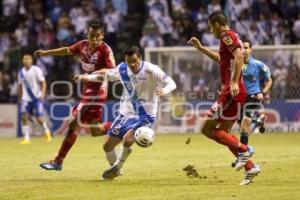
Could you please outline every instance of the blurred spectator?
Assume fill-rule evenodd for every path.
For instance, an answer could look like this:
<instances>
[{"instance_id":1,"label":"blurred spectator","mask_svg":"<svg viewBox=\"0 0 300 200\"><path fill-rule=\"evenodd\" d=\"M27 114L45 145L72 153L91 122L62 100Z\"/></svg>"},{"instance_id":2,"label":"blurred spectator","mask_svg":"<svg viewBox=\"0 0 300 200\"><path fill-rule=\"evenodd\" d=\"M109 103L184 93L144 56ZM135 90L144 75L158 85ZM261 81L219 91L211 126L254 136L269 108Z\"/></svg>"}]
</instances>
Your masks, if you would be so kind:
<instances>
[{"instance_id":1,"label":"blurred spectator","mask_svg":"<svg viewBox=\"0 0 300 200\"><path fill-rule=\"evenodd\" d=\"M18 26L15 31L15 35L18 43L21 47L26 47L28 44L28 30L24 23L25 22L21 22Z\"/></svg>"},{"instance_id":2,"label":"blurred spectator","mask_svg":"<svg viewBox=\"0 0 300 200\"><path fill-rule=\"evenodd\" d=\"M207 25L208 16L206 12L204 7L202 6L200 6L197 14L196 17L195 21L197 25L197 30L201 33L205 31L206 28L207 30L208 23Z\"/></svg>"},{"instance_id":3,"label":"blurred spectator","mask_svg":"<svg viewBox=\"0 0 300 200\"><path fill-rule=\"evenodd\" d=\"M18 4L18 0L2 0L2 12L3 16L8 17L14 15L16 13Z\"/></svg>"},{"instance_id":4,"label":"blurred spectator","mask_svg":"<svg viewBox=\"0 0 300 200\"><path fill-rule=\"evenodd\" d=\"M151 47L158 47L163 46L164 42L163 44L163 39L161 37L158 33L152 32L153 33L145 34L144 34L140 41L140 45L142 48Z\"/></svg>"},{"instance_id":5,"label":"blurred spectator","mask_svg":"<svg viewBox=\"0 0 300 200\"><path fill-rule=\"evenodd\" d=\"M172 44L172 40L171 35L173 31L173 22L170 16L166 15L163 11L161 14L161 16L157 17L156 22L156 23L158 27L159 32L161 35L164 41L164 45L166 46L170 46Z\"/></svg>"},{"instance_id":6,"label":"blurred spectator","mask_svg":"<svg viewBox=\"0 0 300 200\"><path fill-rule=\"evenodd\" d=\"M121 18L119 12L115 11L115 9L111 6L110 5L107 9L107 12L104 17L104 21L106 28L106 39L111 48L115 51L116 51L117 43L117 35L120 30L120 26Z\"/></svg>"},{"instance_id":7,"label":"blurred spectator","mask_svg":"<svg viewBox=\"0 0 300 200\"><path fill-rule=\"evenodd\" d=\"M166 0L151 0L147 3L149 10L149 16L153 17L154 20L155 18L155 20L163 14L161 13L166 13L164 14L168 15L168 9Z\"/></svg>"},{"instance_id":8,"label":"blurred spectator","mask_svg":"<svg viewBox=\"0 0 300 200\"><path fill-rule=\"evenodd\" d=\"M211 3L208 4L207 9L208 14L210 14L215 11L222 10L220 3L220 0L211 0Z\"/></svg>"},{"instance_id":9,"label":"blurred spectator","mask_svg":"<svg viewBox=\"0 0 300 200\"><path fill-rule=\"evenodd\" d=\"M201 41L202 42L204 46L214 46L219 45L219 40L215 38L211 32L207 29L202 36Z\"/></svg>"},{"instance_id":10,"label":"blurred spectator","mask_svg":"<svg viewBox=\"0 0 300 200\"><path fill-rule=\"evenodd\" d=\"M286 68L284 67L283 63L279 62L277 62L277 64L276 68L273 72L272 74L274 78L273 93L273 98L283 99L285 98L286 88L286 82L288 73Z\"/></svg>"},{"instance_id":11,"label":"blurred spectator","mask_svg":"<svg viewBox=\"0 0 300 200\"><path fill-rule=\"evenodd\" d=\"M226 8L229 18L229 19L231 22L235 22L239 19L241 14L247 9L250 7L249 2L246 0L228 0L227 3ZM215 10L219 7L217 7L217 3L215 3L215 8L211 10ZM220 4L219 1L218 4ZM219 8L218 10L220 10Z\"/></svg>"}]
</instances>

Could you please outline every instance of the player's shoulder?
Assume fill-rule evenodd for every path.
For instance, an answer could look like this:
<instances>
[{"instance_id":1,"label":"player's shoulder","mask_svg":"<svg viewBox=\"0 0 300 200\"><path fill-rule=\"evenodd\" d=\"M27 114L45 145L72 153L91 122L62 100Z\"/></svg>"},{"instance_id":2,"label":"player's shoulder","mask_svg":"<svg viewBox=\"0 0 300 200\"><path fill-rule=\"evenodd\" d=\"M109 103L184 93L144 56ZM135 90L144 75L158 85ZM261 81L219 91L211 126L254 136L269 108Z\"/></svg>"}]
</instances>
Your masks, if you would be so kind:
<instances>
[{"instance_id":1,"label":"player's shoulder","mask_svg":"<svg viewBox=\"0 0 300 200\"><path fill-rule=\"evenodd\" d=\"M265 65L262 61L252 57L250 58L253 63L258 66L264 66Z\"/></svg>"},{"instance_id":2,"label":"player's shoulder","mask_svg":"<svg viewBox=\"0 0 300 200\"><path fill-rule=\"evenodd\" d=\"M103 42L100 44L100 49L103 50L108 51L112 53L113 52L112 49L107 43Z\"/></svg>"},{"instance_id":3,"label":"player's shoulder","mask_svg":"<svg viewBox=\"0 0 300 200\"><path fill-rule=\"evenodd\" d=\"M161 68L157 65L147 61L142 61L143 63L142 62L143 67L146 72L152 72L161 71Z\"/></svg>"},{"instance_id":4,"label":"player's shoulder","mask_svg":"<svg viewBox=\"0 0 300 200\"><path fill-rule=\"evenodd\" d=\"M220 36L221 41L225 43L227 45L231 45L233 42L233 40L237 40L239 37L239 36L235 31L231 30L226 30L228 31L225 31L221 33L221 38Z\"/></svg>"}]
</instances>

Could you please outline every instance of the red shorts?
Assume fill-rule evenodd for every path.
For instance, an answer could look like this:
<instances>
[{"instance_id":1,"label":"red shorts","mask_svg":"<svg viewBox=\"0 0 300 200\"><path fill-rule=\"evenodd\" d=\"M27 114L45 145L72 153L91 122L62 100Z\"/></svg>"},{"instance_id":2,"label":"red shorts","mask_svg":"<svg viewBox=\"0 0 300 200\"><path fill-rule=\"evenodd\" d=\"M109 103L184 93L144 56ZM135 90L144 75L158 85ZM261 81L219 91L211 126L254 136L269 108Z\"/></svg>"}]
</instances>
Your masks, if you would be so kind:
<instances>
[{"instance_id":1,"label":"red shorts","mask_svg":"<svg viewBox=\"0 0 300 200\"><path fill-rule=\"evenodd\" d=\"M103 106L106 101L107 96L107 92L104 87L102 88L96 93L85 93L84 96L78 105L74 106L72 112L74 117L81 123L85 124L89 124L92 120L96 120L97 122L102 123L102 114Z\"/></svg>"},{"instance_id":2,"label":"red shorts","mask_svg":"<svg viewBox=\"0 0 300 200\"><path fill-rule=\"evenodd\" d=\"M247 95L246 91L240 87L240 91L238 95L234 97L232 97L229 89L223 90L221 92L216 101L207 113L209 117L213 118L211 119L216 119L220 121L231 120L236 120L240 118L242 108L246 99Z\"/></svg>"}]
</instances>

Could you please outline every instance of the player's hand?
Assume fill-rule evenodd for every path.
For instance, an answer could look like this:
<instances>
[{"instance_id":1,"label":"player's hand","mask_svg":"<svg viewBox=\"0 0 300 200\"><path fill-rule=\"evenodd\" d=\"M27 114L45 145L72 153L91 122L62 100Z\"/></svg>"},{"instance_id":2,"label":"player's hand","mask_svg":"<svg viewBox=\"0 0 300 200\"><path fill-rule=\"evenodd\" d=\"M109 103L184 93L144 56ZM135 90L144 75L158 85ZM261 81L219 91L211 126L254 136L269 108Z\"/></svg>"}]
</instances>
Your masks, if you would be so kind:
<instances>
[{"instance_id":1,"label":"player's hand","mask_svg":"<svg viewBox=\"0 0 300 200\"><path fill-rule=\"evenodd\" d=\"M203 48L202 44L201 43L196 37L192 37L187 43L192 45L197 49L199 50Z\"/></svg>"},{"instance_id":2,"label":"player's hand","mask_svg":"<svg viewBox=\"0 0 300 200\"><path fill-rule=\"evenodd\" d=\"M160 89L156 91L156 94L159 96L166 96L165 91L164 93L163 89Z\"/></svg>"},{"instance_id":3,"label":"player's hand","mask_svg":"<svg viewBox=\"0 0 300 200\"><path fill-rule=\"evenodd\" d=\"M232 96L234 97L238 95L239 91L239 87L238 83L232 83L231 81L230 86L230 91Z\"/></svg>"},{"instance_id":4,"label":"player's hand","mask_svg":"<svg viewBox=\"0 0 300 200\"><path fill-rule=\"evenodd\" d=\"M34 57L39 58L37 57L45 56L47 52L46 50L36 50L34 53Z\"/></svg>"},{"instance_id":5,"label":"player's hand","mask_svg":"<svg viewBox=\"0 0 300 200\"><path fill-rule=\"evenodd\" d=\"M84 75L78 74L80 75L74 75L73 80L76 82L81 81L85 81L85 75Z\"/></svg>"},{"instance_id":6,"label":"player's hand","mask_svg":"<svg viewBox=\"0 0 300 200\"><path fill-rule=\"evenodd\" d=\"M257 99L257 100L261 101L265 98L264 97L262 93L258 93L256 97Z\"/></svg>"}]
</instances>

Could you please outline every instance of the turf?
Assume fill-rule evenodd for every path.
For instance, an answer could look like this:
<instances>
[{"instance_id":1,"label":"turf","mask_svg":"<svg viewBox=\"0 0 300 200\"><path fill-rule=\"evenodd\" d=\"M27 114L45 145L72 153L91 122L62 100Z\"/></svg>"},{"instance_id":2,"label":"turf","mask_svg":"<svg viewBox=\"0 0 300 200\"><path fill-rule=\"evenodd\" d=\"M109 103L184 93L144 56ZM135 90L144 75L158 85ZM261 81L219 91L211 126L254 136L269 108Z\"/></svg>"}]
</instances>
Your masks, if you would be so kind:
<instances>
[{"instance_id":1,"label":"turf","mask_svg":"<svg viewBox=\"0 0 300 200\"><path fill-rule=\"evenodd\" d=\"M57 137L50 143L45 143L42 138L33 138L30 145L19 145L20 139L0 139L0 199L8 200L13 199L96 199L107 200L128 199L132 200L155 199L168 199L172 200L193 199L226 200L236 199L251 200L300 200L300 134L268 134L251 136L250 142L256 149L254 160L262 167L262 173L256 178L254 183L248 186L238 186L243 177L243 172L236 172L229 166L233 158L226 148L209 140L202 135L159 135L153 146L147 149L143 149L135 145L133 153L124 167L124 175L111 182L100 181L100 175L108 166L101 147L104 138L80 137L65 161L64 168L61 172L53 171L46 171L39 168L39 163L54 157L63 138ZM200 177L191 178L186 176L182 169L188 164L194 165ZM191 139L190 143L186 144L187 137Z\"/></svg>"}]
</instances>

